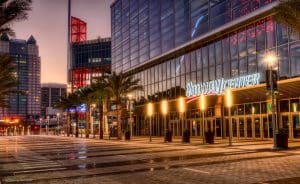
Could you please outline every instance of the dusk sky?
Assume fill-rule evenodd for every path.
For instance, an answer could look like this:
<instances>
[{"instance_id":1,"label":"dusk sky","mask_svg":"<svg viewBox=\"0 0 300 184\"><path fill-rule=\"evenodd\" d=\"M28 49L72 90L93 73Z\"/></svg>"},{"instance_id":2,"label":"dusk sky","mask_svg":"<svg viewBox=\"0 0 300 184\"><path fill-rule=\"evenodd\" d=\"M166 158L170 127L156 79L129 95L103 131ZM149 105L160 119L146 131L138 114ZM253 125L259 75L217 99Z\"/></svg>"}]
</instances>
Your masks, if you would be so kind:
<instances>
[{"instance_id":1,"label":"dusk sky","mask_svg":"<svg viewBox=\"0 0 300 184\"><path fill-rule=\"evenodd\" d=\"M29 14L28 20L16 23L12 26L16 33L16 38L21 39L28 39L30 35L33 35L36 39L39 46L39 53L41 57L41 62L42 66L41 73L41 82L49 82L66 83L67 81L67 25L68 0L33 0L33 9ZM98 37L110 37L110 5L115 0L72 0L72 15L81 19L87 22L87 33L88 31L87 39L95 39Z\"/></svg>"}]
</instances>

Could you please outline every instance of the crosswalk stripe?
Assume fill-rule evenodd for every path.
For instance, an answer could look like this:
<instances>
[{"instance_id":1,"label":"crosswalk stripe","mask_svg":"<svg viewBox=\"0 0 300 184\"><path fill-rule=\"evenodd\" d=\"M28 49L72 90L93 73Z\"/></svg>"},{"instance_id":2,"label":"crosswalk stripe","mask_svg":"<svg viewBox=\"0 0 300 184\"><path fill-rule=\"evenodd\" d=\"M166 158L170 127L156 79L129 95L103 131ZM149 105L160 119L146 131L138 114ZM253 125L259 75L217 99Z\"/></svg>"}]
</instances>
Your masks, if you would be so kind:
<instances>
[{"instance_id":1,"label":"crosswalk stripe","mask_svg":"<svg viewBox=\"0 0 300 184\"><path fill-rule=\"evenodd\" d=\"M66 168L51 168L49 169L43 169L29 170L19 171L13 172L14 175L19 174L29 173L40 172L53 171L62 170L66 170Z\"/></svg>"}]
</instances>

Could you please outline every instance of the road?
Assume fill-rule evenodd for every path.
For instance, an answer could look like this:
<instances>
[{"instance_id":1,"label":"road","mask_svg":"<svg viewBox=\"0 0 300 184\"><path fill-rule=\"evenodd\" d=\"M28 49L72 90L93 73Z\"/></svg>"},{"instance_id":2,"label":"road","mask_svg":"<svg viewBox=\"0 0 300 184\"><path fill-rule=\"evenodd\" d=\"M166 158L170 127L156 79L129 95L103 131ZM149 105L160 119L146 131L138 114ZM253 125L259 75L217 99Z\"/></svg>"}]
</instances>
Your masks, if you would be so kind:
<instances>
[{"instance_id":1,"label":"road","mask_svg":"<svg viewBox=\"0 0 300 184\"><path fill-rule=\"evenodd\" d=\"M300 183L300 142L296 142L290 143L291 149L284 151L274 151L270 149L272 146L271 142L263 141L234 143L236 145L229 147L225 144L203 145L171 143L164 143L157 141L150 143L145 139L136 139L130 142L111 140L99 140L68 137L52 136L0 136L0 184L13 183L89 183L122 184L149 184L168 183L172 184L213 183L227 184L240 183Z\"/></svg>"}]
</instances>

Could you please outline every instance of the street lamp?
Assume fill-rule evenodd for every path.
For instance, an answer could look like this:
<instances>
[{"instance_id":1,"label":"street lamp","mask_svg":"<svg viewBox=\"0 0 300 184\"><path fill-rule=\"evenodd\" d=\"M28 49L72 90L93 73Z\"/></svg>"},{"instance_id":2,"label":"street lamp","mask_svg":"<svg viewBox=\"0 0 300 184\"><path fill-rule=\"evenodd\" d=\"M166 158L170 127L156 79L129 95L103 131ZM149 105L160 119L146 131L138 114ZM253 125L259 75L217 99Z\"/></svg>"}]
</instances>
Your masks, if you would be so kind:
<instances>
[{"instance_id":1,"label":"street lamp","mask_svg":"<svg viewBox=\"0 0 300 184\"><path fill-rule=\"evenodd\" d=\"M58 113L56 114L57 118L57 126L58 134L57 135L61 134L60 133L60 126L59 128L60 124L59 126L60 117L60 113Z\"/></svg>"},{"instance_id":2,"label":"street lamp","mask_svg":"<svg viewBox=\"0 0 300 184\"><path fill-rule=\"evenodd\" d=\"M200 109L202 113L202 132L203 140L203 144L205 144L205 124L204 117L205 119L204 115L206 114L204 114L207 107L205 95L202 94L200 97Z\"/></svg>"},{"instance_id":3,"label":"street lamp","mask_svg":"<svg viewBox=\"0 0 300 184\"><path fill-rule=\"evenodd\" d=\"M227 88L225 91L225 105L228 109L229 126L229 146L233 145L232 144L232 127L231 112L231 108L233 104L232 92L230 88Z\"/></svg>"},{"instance_id":4,"label":"street lamp","mask_svg":"<svg viewBox=\"0 0 300 184\"><path fill-rule=\"evenodd\" d=\"M132 120L131 113L132 115L131 110L131 101L133 97L133 95L131 94L127 94L127 95L129 102L129 119L130 133L130 138L132 138Z\"/></svg>"},{"instance_id":5,"label":"street lamp","mask_svg":"<svg viewBox=\"0 0 300 184\"><path fill-rule=\"evenodd\" d=\"M166 120L166 116L168 112L168 104L167 100L162 100L161 103L161 112L164 117L164 135L166 138L167 125Z\"/></svg>"},{"instance_id":6,"label":"street lamp","mask_svg":"<svg viewBox=\"0 0 300 184\"><path fill-rule=\"evenodd\" d=\"M40 136L41 134L41 130L42 118L38 119L40 120L39 125L40 123Z\"/></svg>"},{"instance_id":7,"label":"street lamp","mask_svg":"<svg viewBox=\"0 0 300 184\"><path fill-rule=\"evenodd\" d=\"M153 114L153 105L150 101L147 105L147 116L149 116L150 120L149 124L150 130L149 128L150 143L152 140L152 123L151 125L152 121L151 123L151 118Z\"/></svg>"},{"instance_id":8,"label":"street lamp","mask_svg":"<svg viewBox=\"0 0 300 184\"><path fill-rule=\"evenodd\" d=\"M180 114L180 118L182 127L182 136L183 138L184 127L183 118L184 120L183 115L185 111L185 99L183 97L179 97L178 104L178 109Z\"/></svg>"},{"instance_id":9,"label":"street lamp","mask_svg":"<svg viewBox=\"0 0 300 184\"><path fill-rule=\"evenodd\" d=\"M49 126L50 116L48 114L47 119L46 131L46 135L48 135L49 131Z\"/></svg>"},{"instance_id":10,"label":"street lamp","mask_svg":"<svg viewBox=\"0 0 300 184\"><path fill-rule=\"evenodd\" d=\"M276 149L277 147L276 142L276 128L277 130L276 123L276 118L275 114L276 110L276 106L275 102L277 91L277 74L276 67L274 67L277 61L277 57L274 53L270 52L265 55L264 60L265 61L267 65L266 76L266 83L267 89L271 95L271 100L272 114L272 118L273 136L273 149Z\"/></svg>"}]
</instances>

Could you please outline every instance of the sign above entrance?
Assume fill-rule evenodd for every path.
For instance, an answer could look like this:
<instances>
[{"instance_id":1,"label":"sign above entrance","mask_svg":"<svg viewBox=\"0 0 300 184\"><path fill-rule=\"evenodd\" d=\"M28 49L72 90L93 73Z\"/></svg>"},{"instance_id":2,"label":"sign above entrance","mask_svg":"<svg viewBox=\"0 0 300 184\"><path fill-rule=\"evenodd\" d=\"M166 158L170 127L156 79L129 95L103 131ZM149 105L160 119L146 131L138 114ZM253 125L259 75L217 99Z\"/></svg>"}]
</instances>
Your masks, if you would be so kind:
<instances>
[{"instance_id":1,"label":"sign above entrance","mask_svg":"<svg viewBox=\"0 0 300 184\"><path fill-rule=\"evenodd\" d=\"M187 83L186 90L186 96L188 97L204 95L219 95L223 94L225 89L228 88L241 88L249 86L251 86L259 84L260 80L260 73L255 73L253 74L230 79L225 79L223 78L215 80L202 83L195 84L192 82Z\"/></svg>"}]
</instances>

